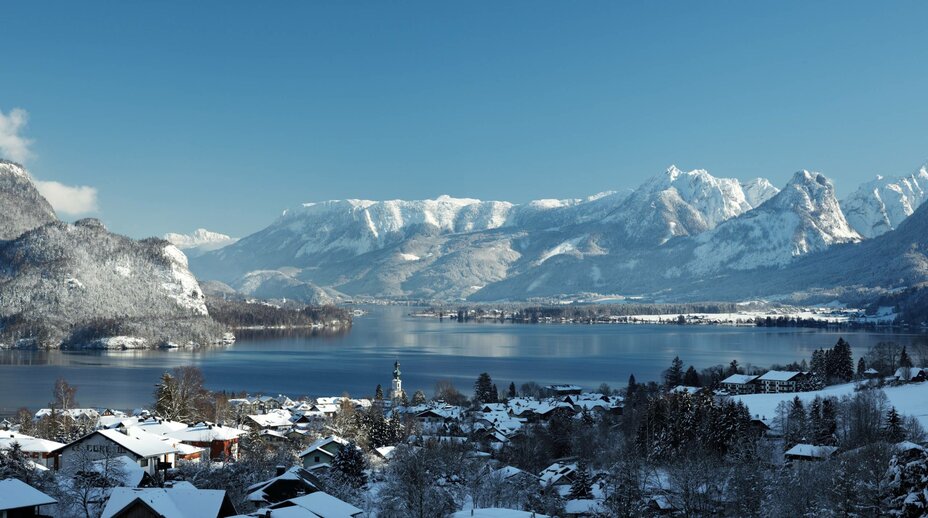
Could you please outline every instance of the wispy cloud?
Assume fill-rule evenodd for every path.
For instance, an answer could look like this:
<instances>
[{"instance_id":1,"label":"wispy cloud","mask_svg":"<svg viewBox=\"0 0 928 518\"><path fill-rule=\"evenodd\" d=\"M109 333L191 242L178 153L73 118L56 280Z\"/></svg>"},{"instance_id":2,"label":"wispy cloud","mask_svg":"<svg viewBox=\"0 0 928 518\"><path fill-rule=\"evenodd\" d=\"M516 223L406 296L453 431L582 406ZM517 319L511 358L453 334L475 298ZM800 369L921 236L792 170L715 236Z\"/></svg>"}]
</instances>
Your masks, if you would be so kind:
<instances>
[{"instance_id":1,"label":"wispy cloud","mask_svg":"<svg viewBox=\"0 0 928 518\"><path fill-rule=\"evenodd\" d=\"M97 212L98 208L97 201L97 189L89 186L68 186L56 181L44 181L33 178L33 182L38 190L48 201L57 212L73 216Z\"/></svg>"},{"instance_id":2,"label":"wispy cloud","mask_svg":"<svg viewBox=\"0 0 928 518\"><path fill-rule=\"evenodd\" d=\"M50 181L40 180L32 177L33 182L39 191L49 202L56 211L65 215L76 216L97 212L97 189L90 186L69 186L56 181ZM18 162L25 162L34 156L30 148L33 141L21 135L28 121L28 112L20 108L14 108L5 114L0 110L0 158L5 157Z\"/></svg>"},{"instance_id":3,"label":"wispy cloud","mask_svg":"<svg viewBox=\"0 0 928 518\"><path fill-rule=\"evenodd\" d=\"M0 154L4 155L17 162L25 162L31 155L30 146L32 141L20 135L20 131L24 128L28 120L28 114L24 109L18 108L13 108L7 115L0 111Z\"/></svg>"}]
</instances>

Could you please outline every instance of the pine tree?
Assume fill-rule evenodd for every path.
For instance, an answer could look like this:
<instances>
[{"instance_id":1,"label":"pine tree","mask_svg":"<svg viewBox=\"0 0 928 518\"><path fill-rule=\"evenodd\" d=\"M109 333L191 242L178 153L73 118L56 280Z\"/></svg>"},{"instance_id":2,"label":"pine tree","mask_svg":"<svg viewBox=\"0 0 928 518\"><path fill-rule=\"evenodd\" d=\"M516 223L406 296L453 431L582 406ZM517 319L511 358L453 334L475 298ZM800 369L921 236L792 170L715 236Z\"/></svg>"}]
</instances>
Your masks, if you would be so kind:
<instances>
[{"instance_id":1,"label":"pine tree","mask_svg":"<svg viewBox=\"0 0 928 518\"><path fill-rule=\"evenodd\" d=\"M634 374L630 374L626 390L626 398L631 399L635 396L638 386Z\"/></svg>"},{"instance_id":2,"label":"pine tree","mask_svg":"<svg viewBox=\"0 0 928 518\"><path fill-rule=\"evenodd\" d=\"M673 388L683 384L683 362L677 355L673 360L670 367L664 374L665 384L667 388Z\"/></svg>"},{"instance_id":3,"label":"pine tree","mask_svg":"<svg viewBox=\"0 0 928 518\"><path fill-rule=\"evenodd\" d=\"M859 380L865 377L865 372L867 369L866 363L864 358L860 356L857 366L857 370L856 374Z\"/></svg>"},{"instance_id":4,"label":"pine tree","mask_svg":"<svg viewBox=\"0 0 928 518\"><path fill-rule=\"evenodd\" d=\"M510 399L515 398L517 394L516 389L514 382L511 382L509 388L508 392L508 396Z\"/></svg>"},{"instance_id":5,"label":"pine tree","mask_svg":"<svg viewBox=\"0 0 928 518\"><path fill-rule=\"evenodd\" d=\"M806 441L807 417L804 406L801 400L796 396L789 405L787 426L784 432L784 437L787 449L795 445Z\"/></svg>"},{"instance_id":6,"label":"pine tree","mask_svg":"<svg viewBox=\"0 0 928 518\"><path fill-rule=\"evenodd\" d=\"M684 375L683 380L683 385L690 387L699 387L701 386L698 374L692 364L687 370Z\"/></svg>"},{"instance_id":7,"label":"pine tree","mask_svg":"<svg viewBox=\"0 0 928 518\"><path fill-rule=\"evenodd\" d=\"M897 443L903 441L905 438L905 434L901 417L894 406L887 412L885 431L886 441L893 443Z\"/></svg>"},{"instance_id":8,"label":"pine tree","mask_svg":"<svg viewBox=\"0 0 928 518\"><path fill-rule=\"evenodd\" d=\"M579 460L577 466L574 481L572 482L569 495L571 499L588 499L592 498L592 483L590 474L586 462L583 460Z\"/></svg>"},{"instance_id":9,"label":"pine tree","mask_svg":"<svg viewBox=\"0 0 928 518\"><path fill-rule=\"evenodd\" d=\"M832 350L831 373L831 377L844 382L850 381L853 377L854 373L854 367L851 347L843 338L839 338Z\"/></svg>"},{"instance_id":10,"label":"pine tree","mask_svg":"<svg viewBox=\"0 0 928 518\"><path fill-rule=\"evenodd\" d=\"M725 377L728 377L737 374L741 373L742 371L737 360L733 359L730 363L725 373Z\"/></svg>"},{"instance_id":11,"label":"pine tree","mask_svg":"<svg viewBox=\"0 0 928 518\"><path fill-rule=\"evenodd\" d=\"M401 391L400 398L400 405L404 407L408 407L409 405L409 401L407 395L405 391Z\"/></svg>"},{"instance_id":12,"label":"pine tree","mask_svg":"<svg viewBox=\"0 0 928 518\"><path fill-rule=\"evenodd\" d=\"M377 401L383 401L384 399L384 395L383 390L381 384L379 384L376 386L374 399Z\"/></svg>"},{"instance_id":13,"label":"pine tree","mask_svg":"<svg viewBox=\"0 0 928 518\"><path fill-rule=\"evenodd\" d=\"M367 467L365 458L360 449L352 442L340 446L331 463L331 467L334 473L352 487L357 489L363 487L367 482L367 476L365 471Z\"/></svg>"},{"instance_id":14,"label":"pine tree","mask_svg":"<svg viewBox=\"0 0 928 518\"><path fill-rule=\"evenodd\" d=\"M903 368L912 368L913 364L906 350L906 346L903 346L902 350L899 357L899 366Z\"/></svg>"},{"instance_id":15,"label":"pine tree","mask_svg":"<svg viewBox=\"0 0 928 518\"><path fill-rule=\"evenodd\" d=\"M498 398L495 387L489 374L485 372L480 374L474 386L475 393L474 396L474 403L478 405L489 403L496 403Z\"/></svg>"},{"instance_id":16,"label":"pine tree","mask_svg":"<svg viewBox=\"0 0 928 518\"><path fill-rule=\"evenodd\" d=\"M412 404L415 406L425 404L427 400L425 395L422 390L418 390L413 394Z\"/></svg>"}]
</instances>

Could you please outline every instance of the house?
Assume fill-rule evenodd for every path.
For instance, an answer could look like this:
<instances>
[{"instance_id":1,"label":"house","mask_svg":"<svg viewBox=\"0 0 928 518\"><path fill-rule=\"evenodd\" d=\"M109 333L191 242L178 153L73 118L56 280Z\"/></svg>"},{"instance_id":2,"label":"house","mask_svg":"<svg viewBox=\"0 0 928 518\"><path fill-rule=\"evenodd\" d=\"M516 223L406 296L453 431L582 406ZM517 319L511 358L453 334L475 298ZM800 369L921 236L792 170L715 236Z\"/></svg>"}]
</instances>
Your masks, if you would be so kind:
<instances>
[{"instance_id":1,"label":"house","mask_svg":"<svg viewBox=\"0 0 928 518\"><path fill-rule=\"evenodd\" d=\"M27 484L17 479L10 478L0 481L0 517L7 518L26 518L51 516L50 510L46 511L42 507L51 506L57 504L56 500Z\"/></svg>"},{"instance_id":2,"label":"house","mask_svg":"<svg viewBox=\"0 0 928 518\"><path fill-rule=\"evenodd\" d=\"M866 370L865 370L863 374L866 379L874 379L879 377L879 372L875 369L871 367Z\"/></svg>"},{"instance_id":3,"label":"house","mask_svg":"<svg viewBox=\"0 0 928 518\"><path fill-rule=\"evenodd\" d=\"M275 504L269 507L270 512L266 514L260 514L264 511L259 511L258 516L270 518L284 517L289 518L354 518L359 517L363 514L363 510L356 507L324 492L319 491L307 495L294 498Z\"/></svg>"},{"instance_id":4,"label":"house","mask_svg":"<svg viewBox=\"0 0 928 518\"><path fill-rule=\"evenodd\" d=\"M35 463L47 468L52 468L54 464L54 455L51 453L66 445L57 442L33 437L15 432L9 431L0 432L0 451L12 449L14 443L19 445L21 451Z\"/></svg>"},{"instance_id":5,"label":"house","mask_svg":"<svg viewBox=\"0 0 928 518\"><path fill-rule=\"evenodd\" d=\"M264 414L252 414L247 416L247 421L252 427L256 427L260 429L276 429L282 431L289 429L292 425L292 414L286 410L274 410Z\"/></svg>"},{"instance_id":6,"label":"house","mask_svg":"<svg viewBox=\"0 0 928 518\"><path fill-rule=\"evenodd\" d=\"M801 460L823 460L833 455L839 448L831 446L822 446L807 444L797 444L784 453L784 457L788 460L792 461Z\"/></svg>"},{"instance_id":7,"label":"house","mask_svg":"<svg viewBox=\"0 0 928 518\"><path fill-rule=\"evenodd\" d=\"M578 395L582 393L582 388L576 385L558 384L545 386L544 388L552 392L555 396Z\"/></svg>"},{"instance_id":8,"label":"house","mask_svg":"<svg viewBox=\"0 0 928 518\"><path fill-rule=\"evenodd\" d=\"M64 470L77 470L94 460L127 456L139 465L150 475L154 475L158 470L173 466L177 449L157 436L143 432L135 436L130 436L115 430L97 430L74 441L52 452L55 457L54 468Z\"/></svg>"},{"instance_id":9,"label":"house","mask_svg":"<svg viewBox=\"0 0 928 518\"><path fill-rule=\"evenodd\" d=\"M451 515L451 518L548 518L547 515L543 515L535 512L501 508L485 508L481 509L474 509L459 511Z\"/></svg>"},{"instance_id":10,"label":"house","mask_svg":"<svg viewBox=\"0 0 928 518\"><path fill-rule=\"evenodd\" d=\"M159 488L114 488L100 518L226 518L237 514L231 501L224 490L206 490L198 489L186 482L180 482L171 487Z\"/></svg>"},{"instance_id":11,"label":"house","mask_svg":"<svg viewBox=\"0 0 928 518\"><path fill-rule=\"evenodd\" d=\"M754 375L734 374L721 381L721 389L726 391L730 395L737 395L754 394L757 390L758 385L756 382L759 376Z\"/></svg>"},{"instance_id":12,"label":"house","mask_svg":"<svg viewBox=\"0 0 928 518\"><path fill-rule=\"evenodd\" d=\"M540 480L538 476L520 469L513 466L505 466L491 472L490 475L493 479L499 480L505 483L521 487L537 486Z\"/></svg>"},{"instance_id":13,"label":"house","mask_svg":"<svg viewBox=\"0 0 928 518\"><path fill-rule=\"evenodd\" d=\"M555 462L540 473L539 478L542 485L562 485L571 484L574 480L577 468L577 463L567 463Z\"/></svg>"},{"instance_id":14,"label":"house","mask_svg":"<svg viewBox=\"0 0 928 518\"><path fill-rule=\"evenodd\" d=\"M113 483L118 486L134 488L139 487L146 487L151 485L153 481L152 477L140 466L132 458L125 456L121 456L107 459L107 458L91 461L86 468L79 472L84 476L95 476L108 479L108 483Z\"/></svg>"},{"instance_id":15,"label":"house","mask_svg":"<svg viewBox=\"0 0 928 518\"><path fill-rule=\"evenodd\" d=\"M319 480L312 474L299 466L288 469L282 466L278 466L276 476L268 480L250 486L246 490L248 500L258 505L272 504L319 491L321 486Z\"/></svg>"},{"instance_id":16,"label":"house","mask_svg":"<svg viewBox=\"0 0 928 518\"><path fill-rule=\"evenodd\" d=\"M803 389L803 386L808 379L807 373L796 371L769 371L756 379L762 393L774 393L797 392Z\"/></svg>"},{"instance_id":17,"label":"house","mask_svg":"<svg viewBox=\"0 0 928 518\"><path fill-rule=\"evenodd\" d=\"M298 455L304 468L310 470L323 466L329 466L342 445L346 445L350 442L338 436L333 435L328 437L320 439L311 444Z\"/></svg>"},{"instance_id":18,"label":"house","mask_svg":"<svg viewBox=\"0 0 928 518\"><path fill-rule=\"evenodd\" d=\"M217 460L228 458L237 460L238 456L239 437L248 433L244 430L205 422L200 422L182 429L166 433L163 435L190 445L208 450L210 459Z\"/></svg>"},{"instance_id":19,"label":"house","mask_svg":"<svg viewBox=\"0 0 928 518\"><path fill-rule=\"evenodd\" d=\"M901 367L894 372L894 377L897 381L908 382L924 382L928 377L928 369L913 367L909 368Z\"/></svg>"}]
</instances>

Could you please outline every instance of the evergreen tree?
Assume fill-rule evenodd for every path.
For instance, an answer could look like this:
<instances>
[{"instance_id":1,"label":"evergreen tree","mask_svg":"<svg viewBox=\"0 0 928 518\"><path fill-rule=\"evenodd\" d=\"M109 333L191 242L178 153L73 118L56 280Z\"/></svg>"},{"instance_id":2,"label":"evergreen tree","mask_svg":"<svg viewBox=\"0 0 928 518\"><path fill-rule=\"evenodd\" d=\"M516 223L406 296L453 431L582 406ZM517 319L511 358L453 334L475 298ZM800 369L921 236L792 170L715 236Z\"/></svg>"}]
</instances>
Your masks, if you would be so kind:
<instances>
[{"instance_id":1,"label":"evergreen tree","mask_svg":"<svg viewBox=\"0 0 928 518\"><path fill-rule=\"evenodd\" d=\"M474 386L474 401L475 405L479 405L489 403L496 403L498 399L495 387L489 374L485 372L480 374Z\"/></svg>"},{"instance_id":2,"label":"evergreen tree","mask_svg":"<svg viewBox=\"0 0 928 518\"><path fill-rule=\"evenodd\" d=\"M673 360L670 367L664 374L665 385L667 388L671 388L679 386L683 384L683 362L677 355Z\"/></svg>"},{"instance_id":3,"label":"evergreen tree","mask_svg":"<svg viewBox=\"0 0 928 518\"><path fill-rule=\"evenodd\" d=\"M906 346L903 346L902 350L899 357L899 366L903 368L912 368L913 364L906 350Z\"/></svg>"},{"instance_id":4,"label":"evergreen tree","mask_svg":"<svg viewBox=\"0 0 928 518\"><path fill-rule=\"evenodd\" d=\"M634 374L630 374L627 386L626 393L626 397L631 400L635 395L638 388L636 380Z\"/></svg>"},{"instance_id":5,"label":"evergreen tree","mask_svg":"<svg viewBox=\"0 0 928 518\"><path fill-rule=\"evenodd\" d=\"M415 406L421 405L426 403L427 399L423 391L418 389L413 395L412 404Z\"/></svg>"},{"instance_id":6,"label":"evergreen tree","mask_svg":"<svg viewBox=\"0 0 928 518\"><path fill-rule=\"evenodd\" d=\"M698 374L692 364L687 370L684 375L683 380L683 385L690 387L700 387L700 382Z\"/></svg>"},{"instance_id":7,"label":"evergreen tree","mask_svg":"<svg viewBox=\"0 0 928 518\"><path fill-rule=\"evenodd\" d=\"M334 473L342 480L352 487L357 489L363 487L367 482L367 475L365 471L367 467L365 457L359 448L354 443L350 442L340 446L331 463L331 467Z\"/></svg>"},{"instance_id":8,"label":"evergreen tree","mask_svg":"<svg viewBox=\"0 0 928 518\"><path fill-rule=\"evenodd\" d=\"M886 440L889 442L894 443L902 442L905 438L905 434L901 417L894 406L887 412L885 431Z\"/></svg>"},{"instance_id":9,"label":"evergreen tree","mask_svg":"<svg viewBox=\"0 0 928 518\"><path fill-rule=\"evenodd\" d=\"M574 481L572 482L569 495L571 499L592 499L592 483L590 474L586 462L583 460L579 460L577 466Z\"/></svg>"},{"instance_id":10,"label":"evergreen tree","mask_svg":"<svg viewBox=\"0 0 928 518\"><path fill-rule=\"evenodd\" d=\"M737 360L733 359L730 363L725 373L725 378L736 374L742 373L742 369L741 369Z\"/></svg>"},{"instance_id":11,"label":"evergreen tree","mask_svg":"<svg viewBox=\"0 0 928 518\"><path fill-rule=\"evenodd\" d=\"M838 341L833 348L831 358L832 356L830 377L840 381L846 382L852 380L854 373L854 366L850 344L840 337Z\"/></svg>"},{"instance_id":12,"label":"evergreen tree","mask_svg":"<svg viewBox=\"0 0 928 518\"><path fill-rule=\"evenodd\" d=\"M821 406L821 415L819 421L819 427L816 431L816 444L825 445L832 445L836 443L838 403L834 398L828 397L823 400Z\"/></svg>"},{"instance_id":13,"label":"evergreen tree","mask_svg":"<svg viewBox=\"0 0 928 518\"><path fill-rule=\"evenodd\" d=\"M867 369L866 363L864 357L860 357L857 366L857 370L856 374L858 379L861 379L865 377L865 372Z\"/></svg>"},{"instance_id":14,"label":"evergreen tree","mask_svg":"<svg viewBox=\"0 0 928 518\"><path fill-rule=\"evenodd\" d=\"M513 381L512 383L511 381L508 392L508 397L511 399L516 397L517 396L516 387Z\"/></svg>"},{"instance_id":15,"label":"evergreen tree","mask_svg":"<svg viewBox=\"0 0 928 518\"><path fill-rule=\"evenodd\" d=\"M823 379L827 379L828 373L828 369L826 368L825 353L821 348L817 350L813 351L810 364L810 371Z\"/></svg>"},{"instance_id":16,"label":"evergreen tree","mask_svg":"<svg viewBox=\"0 0 928 518\"><path fill-rule=\"evenodd\" d=\"M384 399L384 395L383 390L381 384L377 384L375 391L375 395L374 397L375 401L381 401L381 403Z\"/></svg>"},{"instance_id":17,"label":"evergreen tree","mask_svg":"<svg viewBox=\"0 0 928 518\"><path fill-rule=\"evenodd\" d=\"M400 398L400 405L404 407L408 407L409 405L409 401L407 395L405 391L401 391Z\"/></svg>"},{"instance_id":18,"label":"evergreen tree","mask_svg":"<svg viewBox=\"0 0 928 518\"><path fill-rule=\"evenodd\" d=\"M787 449L797 444L806 442L807 418L804 405L797 395L789 404L787 424L784 433L784 437Z\"/></svg>"}]
</instances>

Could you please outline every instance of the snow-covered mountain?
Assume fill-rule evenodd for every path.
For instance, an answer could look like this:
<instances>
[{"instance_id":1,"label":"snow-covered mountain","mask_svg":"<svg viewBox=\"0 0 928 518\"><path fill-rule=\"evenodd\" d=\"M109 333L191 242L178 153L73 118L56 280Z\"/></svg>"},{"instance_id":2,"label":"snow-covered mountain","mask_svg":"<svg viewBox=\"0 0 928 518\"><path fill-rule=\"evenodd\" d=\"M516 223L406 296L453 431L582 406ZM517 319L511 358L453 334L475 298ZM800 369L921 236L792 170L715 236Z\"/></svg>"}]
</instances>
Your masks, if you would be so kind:
<instances>
[{"instance_id":1,"label":"snow-covered mountain","mask_svg":"<svg viewBox=\"0 0 928 518\"><path fill-rule=\"evenodd\" d=\"M188 256L198 256L204 253L216 250L232 244L238 241L238 238L234 238L224 234L207 230L208 229L200 228L190 234L168 233L164 235L164 239L168 241L181 250Z\"/></svg>"},{"instance_id":2,"label":"snow-covered mountain","mask_svg":"<svg viewBox=\"0 0 928 518\"><path fill-rule=\"evenodd\" d=\"M37 191L25 171L19 166L3 163L0 167L0 227L4 233L0 242L0 343L43 346L80 345L102 338L129 335L141 338L151 347L166 341L207 343L220 337L222 329L208 317L204 297L195 278L189 271L186 256L169 242L158 239L135 240L109 232L97 219L84 219L71 224L58 221L47 202Z\"/></svg>"},{"instance_id":3,"label":"snow-covered mountain","mask_svg":"<svg viewBox=\"0 0 928 518\"><path fill-rule=\"evenodd\" d=\"M443 197L434 200L390 201L342 200L307 204L287 211L268 227L220 250L191 258L192 269L202 278L220 280L234 286L253 286L258 278L264 294L274 285L291 296L298 283L307 283L311 290L322 286L353 296L463 298L510 277L529 272L556 258L570 257L580 260L600 257L606 260L632 252L651 251L678 237L702 234L776 196L779 191L763 178L744 182L735 179L715 178L705 170L683 171L673 166L631 191L606 192L580 199L538 200L524 204ZM286 273L283 277L267 273L274 270ZM261 273L247 280L252 271Z\"/></svg>"},{"instance_id":4,"label":"snow-covered mountain","mask_svg":"<svg viewBox=\"0 0 928 518\"><path fill-rule=\"evenodd\" d=\"M694 259L685 267L694 274L704 274L725 269L746 270L772 266L783 266L796 257L824 249L833 244L859 241L861 237L848 223L835 196L834 186L823 174L806 171L796 173L784 189L752 211L726 221L714 229L695 237Z\"/></svg>"},{"instance_id":5,"label":"snow-covered mountain","mask_svg":"<svg viewBox=\"0 0 928 518\"><path fill-rule=\"evenodd\" d=\"M921 167L917 172L905 177L886 177L878 176L873 180L862 185L842 202L842 207L850 225L864 237L872 238L894 229L920 206L928 194L928 164Z\"/></svg>"},{"instance_id":6,"label":"snow-covered mountain","mask_svg":"<svg viewBox=\"0 0 928 518\"><path fill-rule=\"evenodd\" d=\"M7 208L0 217L0 239L6 240L15 238L26 231L57 220L54 210L44 197L39 194L25 169L19 164L0 159L0 208Z\"/></svg>"}]
</instances>

